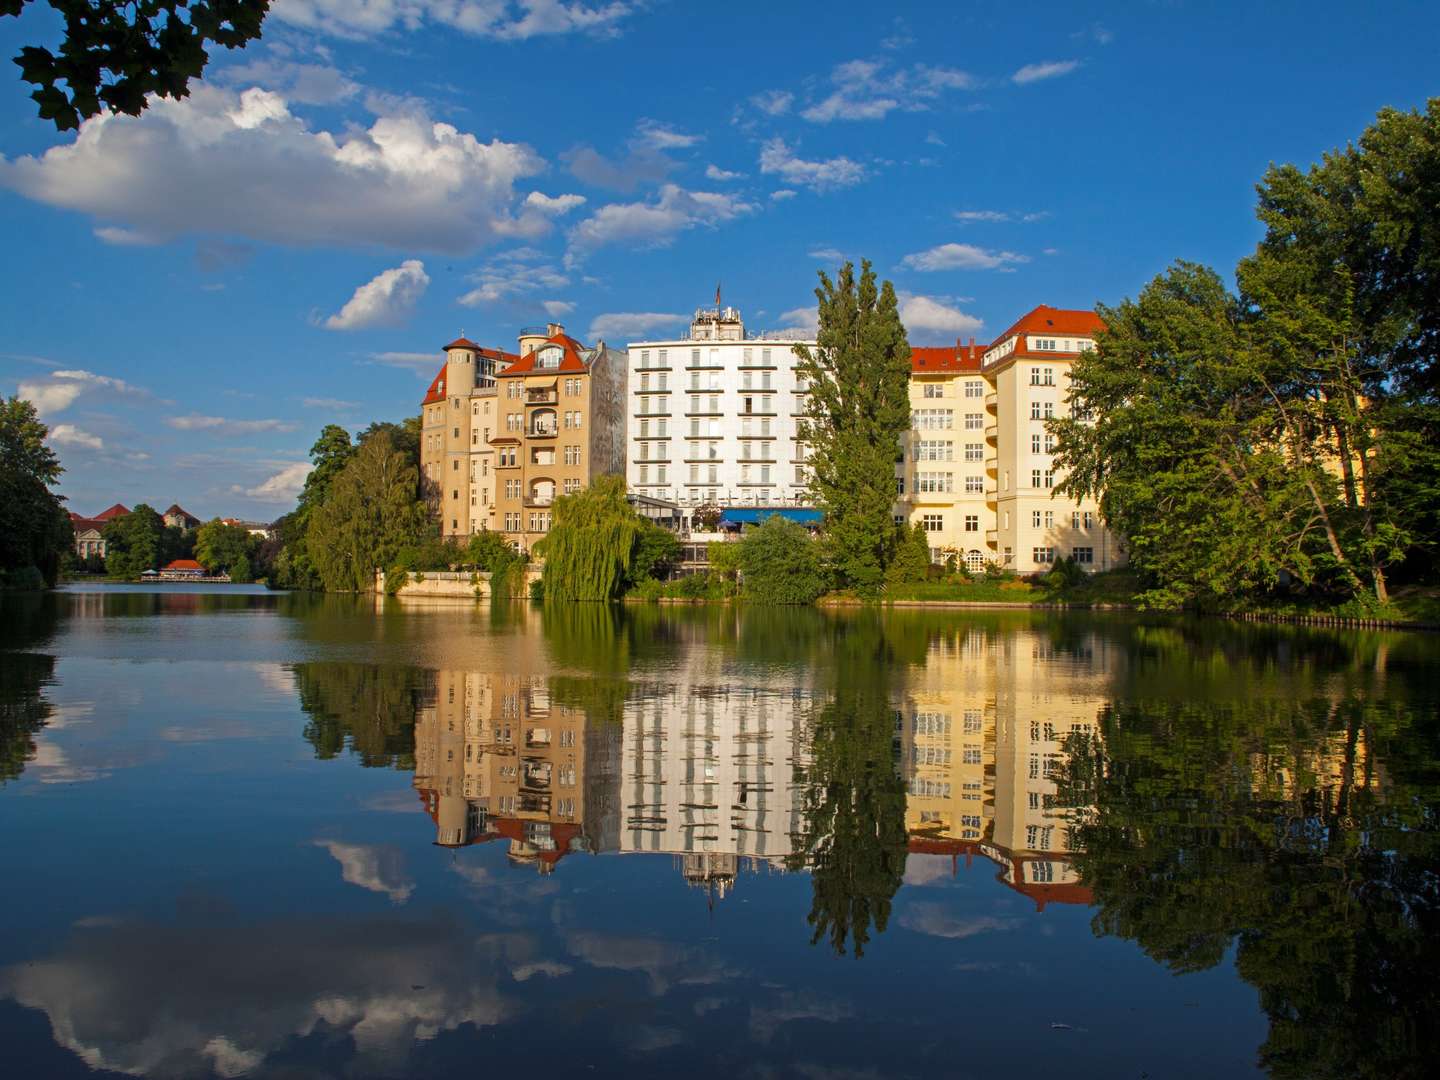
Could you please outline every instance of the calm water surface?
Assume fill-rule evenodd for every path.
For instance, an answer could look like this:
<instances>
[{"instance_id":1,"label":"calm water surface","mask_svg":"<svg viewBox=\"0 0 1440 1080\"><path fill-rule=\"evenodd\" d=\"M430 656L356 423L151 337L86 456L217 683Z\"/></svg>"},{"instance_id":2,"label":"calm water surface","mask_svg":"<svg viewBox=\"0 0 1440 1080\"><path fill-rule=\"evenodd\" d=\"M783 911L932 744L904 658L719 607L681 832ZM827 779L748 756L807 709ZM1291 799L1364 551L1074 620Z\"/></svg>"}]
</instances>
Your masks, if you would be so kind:
<instances>
[{"instance_id":1,"label":"calm water surface","mask_svg":"<svg viewBox=\"0 0 1440 1080\"><path fill-rule=\"evenodd\" d=\"M492 1075L754 1077L1402 1077L1428 1075L1437 1052L1440 867L1440 644L1422 635L1331 633L1052 615L431 606L179 586L150 590L97 587L0 600L0 803L5 917L0 939L0 1073L9 1076L435 1077Z\"/></svg>"}]
</instances>

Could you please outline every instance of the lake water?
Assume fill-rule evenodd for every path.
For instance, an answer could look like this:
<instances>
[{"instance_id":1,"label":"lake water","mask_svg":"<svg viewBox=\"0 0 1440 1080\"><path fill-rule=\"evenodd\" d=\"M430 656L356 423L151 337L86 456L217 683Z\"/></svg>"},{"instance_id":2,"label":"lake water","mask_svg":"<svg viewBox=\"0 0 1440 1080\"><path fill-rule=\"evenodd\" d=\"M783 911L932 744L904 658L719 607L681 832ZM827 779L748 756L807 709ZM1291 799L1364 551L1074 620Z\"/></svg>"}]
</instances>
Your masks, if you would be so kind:
<instances>
[{"instance_id":1,"label":"lake water","mask_svg":"<svg viewBox=\"0 0 1440 1080\"><path fill-rule=\"evenodd\" d=\"M180 586L95 587L0 600L0 833L4 846L0 984L0 1075L437 1077L497 1075L671 1077L1420 1077L1436 1060L1440 957L1440 686L1437 638L1038 613L878 612L434 605Z\"/></svg>"}]
</instances>

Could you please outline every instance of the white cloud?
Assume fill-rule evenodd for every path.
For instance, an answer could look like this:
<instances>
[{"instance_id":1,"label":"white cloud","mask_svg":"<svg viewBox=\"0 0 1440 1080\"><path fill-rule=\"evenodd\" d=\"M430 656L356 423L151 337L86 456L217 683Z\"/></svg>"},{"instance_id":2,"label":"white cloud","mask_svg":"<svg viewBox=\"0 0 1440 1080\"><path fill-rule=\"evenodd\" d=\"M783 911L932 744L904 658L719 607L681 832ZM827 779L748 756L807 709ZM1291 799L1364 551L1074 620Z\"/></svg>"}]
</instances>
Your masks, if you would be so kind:
<instances>
[{"instance_id":1,"label":"white cloud","mask_svg":"<svg viewBox=\"0 0 1440 1080\"><path fill-rule=\"evenodd\" d=\"M370 891L386 895L394 905L405 904L415 887L405 871L404 857L400 849L387 845L348 844L337 841L315 841L315 846L325 849L340 865L344 881Z\"/></svg>"},{"instance_id":2,"label":"white cloud","mask_svg":"<svg viewBox=\"0 0 1440 1080\"><path fill-rule=\"evenodd\" d=\"M525 200L525 205L541 213L549 215L560 216L586 203L586 198L578 194L565 194L552 197L536 191L529 194Z\"/></svg>"},{"instance_id":3,"label":"white cloud","mask_svg":"<svg viewBox=\"0 0 1440 1080\"><path fill-rule=\"evenodd\" d=\"M818 309L812 306L793 309L780 313L779 319L783 329L801 330L813 335L818 329Z\"/></svg>"},{"instance_id":4,"label":"white cloud","mask_svg":"<svg viewBox=\"0 0 1440 1080\"><path fill-rule=\"evenodd\" d=\"M807 257L815 260L839 262L845 260L845 253L833 247L818 247L807 252Z\"/></svg>"},{"instance_id":5,"label":"white cloud","mask_svg":"<svg viewBox=\"0 0 1440 1080\"><path fill-rule=\"evenodd\" d=\"M467 252L501 236L538 234L550 226L541 214L513 214L516 180L542 171L546 163L527 146L494 140L486 144L448 124L431 121L414 103L384 105L370 127L312 131L279 94L256 88L237 92L204 83L181 101L156 98L139 118L103 114L83 123L73 141L37 155L0 160L0 183L37 202L90 215L110 243L164 242L186 234L222 234L291 245L377 246L422 251Z\"/></svg>"},{"instance_id":6,"label":"white cloud","mask_svg":"<svg viewBox=\"0 0 1440 1080\"><path fill-rule=\"evenodd\" d=\"M706 179L722 182L739 179L743 179L746 174L736 171L729 171L712 164L707 165L705 172Z\"/></svg>"},{"instance_id":7,"label":"white cloud","mask_svg":"<svg viewBox=\"0 0 1440 1080\"><path fill-rule=\"evenodd\" d=\"M58 446L68 447L80 449L99 450L103 449L103 440L99 437L84 431L70 424L59 424L49 430L49 441Z\"/></svg>"},{"instance_id":8,"label":"white cloud","mask_svg":"<svg viewBox=\"0 0 1440 1080\"><path fill-rule=\"evenodd\" d=\"M855 185L866 178L866 170L862 165L844 156L824 160L810 161L797 157L782 138L777 137L767 141L762 147L759 162L761 173L778 175L787 183L822 191Z\"/></svg>"},{"instance_id":9,"label":"white cloud","mask_svg":"<svg viewBox=\"0 0 1440 1080\"><path fill-rule=\"evenodd\" d=\"M557 300L545 300L541 305L547 315L553 318L560 318L572 312L576 306L573 302Z\"/></svg>"},{"instance_id":10,"label":"white cloud","mask_svg":"<svg viewBox=\"0 0 1440 1080\"><path fill-rule=\"evenodd\" d=\"M928 131L924 141L928 144L941 147L945 147L947 144L937 131Z\"/></svg>"},{"instance_id":11,"label":"white cloud","mask_svg":"<svg viewBox=\"0 0 1440 1080\"><path fill-rule=\"evenodd\" d=\"M306 407L333 410L346 411L358 408L361 403L330 397L303 397L302 402Z\"/></svg>"},{"instance_id":12,"label":"white cloud","mask_svg":"<svg viewBox=\"0 0 1440 1080\"><path fill-rule=\"evenodd\" d=\"M755 206L729 194L686 190L674 184L664 184L656 201L606 205L570 231L566 265L573 265L597 249L614 244L623 244L636 247L657 247L670 243L677 233L699 226L715 226L755 211Z\"/></svg>"},{"instance_id":13,"label":"white cloud","mask_svg":"<svg viewBox=\"0 0 1440 1080\"><path fill-rule=\"evenodd\" d=\"M246 62L225 67L217 75L218 80L232 86L247 86L262 85L283 94L288 101L304 104L333 104L351 99L359 93L361 86L333 66L289 60L272 55L254 57Z\"/></svg>"},{"instance_id":14,"label":"white cloud","mask_svg":"<svg viewBox=\"0 0 1440 1080\"><path fill-rule=\"evenodd\" d=\"M949 298L909 294L899 294L899 315L908 332L939 331L951 336L979 330L983 324L982 320L963 312L948 302Z\"/></svg>"},{"instance_id":15,"label":"white cloud","mask_svg":"<svg viewBox=\"0 0 1440 1080\"><path fill-rule=\"evenodd\" d=\"M438 350L433 353L393 351L368 354L367 361L374 364L427 371L431 369L438 370L438 366L445 362Z\"/></svg>"},{"instance_id":16,"label":"white cloud","mask_svg":"<svg viewBox=\"0 0 1440 1080\"><path fill-rule=\"evenodd\" d=\"M358 287L351 298L339 312L323 321L325 328L333 330L353 330L402 324L411 314L430 282L422 261L412 259L404 262L398 267L385 270L370 281Z\"/></svg>"},{"instance_id":17,"label":"white cloud","mask_svg":"<svg viewBox=\"0 0 1440 1080\"><path fill-rule=\"evenodd\" d=\"M992 210L968 210L966 211L957 211L954 216L958 220L965 223L987 222L985 223L1006 222L1010 220L1010 213Z\"/></svg>"},{"instance_id":18,"label":"white cloud","mask_svg":"<svg viewBox=\"0 0 1440 1080\"><path fill-rule=\"evenodd\" d=\"M103 391L113 394L147 396L147 392L122 380L79 369L69 370L54 370L45 378L24 380L19 383L17 393L20 398L30 401L42 417L63 411L72 405L81 396Z\"/></svg>"},{"instance_id":19,"label":"white cloud","mask_svg":"<svg viewBox=\"0 0 1440 1080\"><path fill-rule=\"evenodd\" d=\"M1014 83L1023 85L1042 80L1063 76L1072 72L1081 64L1079 60L1068 60L1064 61L1049 61L1026 64L1014 72L1011 78Z\"/></svg>"},{"instance_id":20,"label":"white cloud","mask_svg":"<svg viewBox=\"0 0 1440 1080\"><path fill-rule=\"evenodd\" d=\"M780 202L794 198L798 193L792 189L778 189L771 193L769 197L772 202Z\"/></svg>"},{"instance_id":21,"label":"white cloud","mask_svg":"<svg viewBox=\"0 0 1440 1080\"><path fill-rule=\"evenodd\" d=\"M364 0L276 0L271 9L272 17L313 31L345 38L370 38L394 29L416 30L431 22L469 35L520 42L536 36L576 33L612 35L618 32L618 25L636 6L621 0L592 4L562 0Z\"/></svg>"},{"instance_id":22,"label":"white cloud","mask_svg":"<svg viewBox=\"0 0 1440 1080\"><path fill-rule=\"evenodd\" d=\"M197 414L168 417L165 422L168 426L181 431L208 431L216 434L229 435L268 432L284 432L296 430L297 424L276 419L240 420Z\"/></svg>"},{"instance_id":23,"label":"white cloud","mask_svg":"<svg viewBox=\"0 0 1440 1080\"><path fill-rule=\"evenodd\" d=\"M992 251L969 244L955 243L946 243L927 250L906 255L901 261L902 267L924 272L961 269L972 270L1001 269L1016 263L1029 262L1028 256L1008 251Z\"/></svg>"},{"instance_id":24,"label":"white cloud","mask_svg":"<svg viewBox=\"0 0 1440 1080\"><path fill-rule=\"evenodd\" d=\"M650 119L642 119L636 125L636 136L639 141L658 150L681 149L693 146L704 140L704 136L680 132L668 124Z\"/></svg>"},{"instance_id":25,"label":"white cloud","mask_svg":"<svg viewBox=\"0 0 1440 1080\"><path fill-rule=\"evenodd\" d=\"M752 95L749 100L751 104L760 111L771 116L777 116L785 114L792 108L795 98L794 94L787 91L771 90Z\"/></svg>"},{"instance_id":26,"label":"white cloud","mask_svg":"<svg viewBox=\"0 0 1440 1080\"><path fill-rule=\"evenodd\" d=\"M890 70L885 61L853 60L837 65L831 72L830 80L834 88L830 94L801 112L803 118L814 123L882 119L894 110L923 111L945 91L973 89L977 84L975 77L959 69L921 65Z\"/></svg>"},{"instance_id":27,"label":"white cloud","mask_svg":"<svg viewBox=\"0 0 1440 1080\"><path fill-rule=\"evenodd\" d=\"M614 342L643 339L654 330L685 324L691 318L688 314L646 313L609 313L596 316L591 322L587 337L593 341L603 339Z\"/></svg>"},{"instance_id":28,"label":"white cloud","mask_svg":"<svg viewBox=\"0 0 1440 1080\"><path fill-rule=\"evenodd\" d=\"M519 248L497 254L468 276L468 280L476 286L459 297L457 302L464 306L471 307L502 302L542 290L553 291L565 288L569 283L568 277L542 254L530 248Z\"/></svg>"},{"instance_id":29,"label":"white cloud","mask_svg":"<svg viewBox=\"0 0 1440 1080\"><path fill-rule=\"evenodd\" d=\"M1003 932L1014 929L1021 925L1018 919L989 916L960 917L944 904L933 902L912 902L903 912L899 921L901 926L921 934L950 939L961 939L988 933Z\"/></svg>"}]
</instances>

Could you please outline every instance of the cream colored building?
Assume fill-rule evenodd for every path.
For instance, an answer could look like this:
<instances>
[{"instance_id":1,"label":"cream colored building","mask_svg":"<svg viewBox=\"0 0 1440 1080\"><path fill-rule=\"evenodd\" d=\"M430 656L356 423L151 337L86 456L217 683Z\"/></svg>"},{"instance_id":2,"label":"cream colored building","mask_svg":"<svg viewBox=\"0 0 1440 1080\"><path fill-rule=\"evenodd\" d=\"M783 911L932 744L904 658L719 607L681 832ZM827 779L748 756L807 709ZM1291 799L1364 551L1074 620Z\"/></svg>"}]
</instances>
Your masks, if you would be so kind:
<instances>
[{"instance_id":1,"label":"cream colored building","mask_svg":"<svg viewBox=\"0 0 1440 1080\"><path fill-rule=\"evenodd\" d=\"M442 536L462 536L497 527L495 501L495 452L489 441L497 426L495 375L519 359L518 355L485 348L463 337L444 347L446 361L431 384L422 402L421 466L440 520Z\"/></svg>"},{"instance_id":2,"label":"cream colored building","mask_svg":"<svg viewBox=\"0 0 1440 1080\"><path fill-rule=\"evenodd\" d=\"M1072 362L1094 347L1094 335L1103 325L1095 312L1041 306L1026 314L985 349L957 344L954 348L913 350L911 386L912 425L897 472L897 518L923 528L930 536L932 557L938 561L953 557L975 571L988 562L1022 573L1043 573L1057 560L1071 556L1086 571L1108 570L1126 562L1122 542L1101 521L1096 500L1059 497L1054 490L1062 475L1052 462L1056 439L1045 429L1047 420L1066 414Z\"/></svg>"},{"instance_id":3,"label":"cream colored building","mask_svg":"<svg viewBox=\"0 0 1440 1080\"><path fill-rule=\"evenodd\" d=\"M463 337L445 347L446 361L422 402L422 469L432 488L443 535L461 537L485 530L499 531L526 550L549 530L553 498L580 490L600 474L625 472L625 353L600 343L591 349L565 334L563 326L553 324L521 331L517 355L486 349Z\"/></svg>"},{"instance_id":4,"label":"cream colored building","mask_svg":"<svg viewBox=\"0 0 1440 1080\"><path fill-rule=\"evenodd\" d=\"M986 547L986 530L993 528L994 507L987 501L985 462L987 455L986 427L994 423L985 405L990 388L980 371L982 348L973 343L948 348L916 348L912 351L910 389L912 428L903 439L902 456L897 468L898 516L926 531L933 563L954 557L976 572L993 558Z\"/></svg>"}]
</instances>

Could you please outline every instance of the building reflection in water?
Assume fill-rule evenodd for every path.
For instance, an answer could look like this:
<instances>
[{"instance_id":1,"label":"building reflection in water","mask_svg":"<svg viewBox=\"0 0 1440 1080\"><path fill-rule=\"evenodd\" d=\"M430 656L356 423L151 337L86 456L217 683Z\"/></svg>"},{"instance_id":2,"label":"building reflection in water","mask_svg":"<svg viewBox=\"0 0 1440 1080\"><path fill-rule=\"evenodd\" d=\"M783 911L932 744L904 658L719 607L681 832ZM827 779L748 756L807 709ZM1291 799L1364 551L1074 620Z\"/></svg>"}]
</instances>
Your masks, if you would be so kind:
<instances>
[{"instance_id":1,"label":"building reflection in water","mask_svg":"<svg viewBox=\"0 0 1440 1080\"><path fill-rule=\"evenodd\" d=\"M450 848L503 840L512 862L533 865L541 873L550 873L561 859L573 852L614 850L617 845L617 797L620 733L609 725L588 725L581 709L552 702L545 680L485 673L443 670L436 674L434 692L417 713L415 786L436 828L436 844Z\"/></svg>"},{"instance_id":2,"label":"building reflection in water","mask_svg":"<svg viewBox=\"0 0 1440 1080\"><path fill-rule=\"evenodd\" d=\"M684 880L721 900L743 873L783 871L796 858L803 835L809 720L823 693L790 681L724 683L697 646L693 663L665 681L632 682L620 723L589 723L582 709L553 701L545 678L441 669L417 714L414 783L442 847L504 842L510 860L547 873L572 852L670 855ZM1076 808L1056 805L1056 775L1065 767L1071 738L1096 738L1096 716L1105 705L1111 675L1124 660L1119 650L1097 636L1060 651L1043 633L990 634L973 628L932 636L924 665L912 665L895 703L894 760L906 786L905 823L910 854L949 856L969 867L979 855L998 870L996 878L1038 904L1091 902L1073 867L1071 840Z\"/></svg>"}]
</instances>

